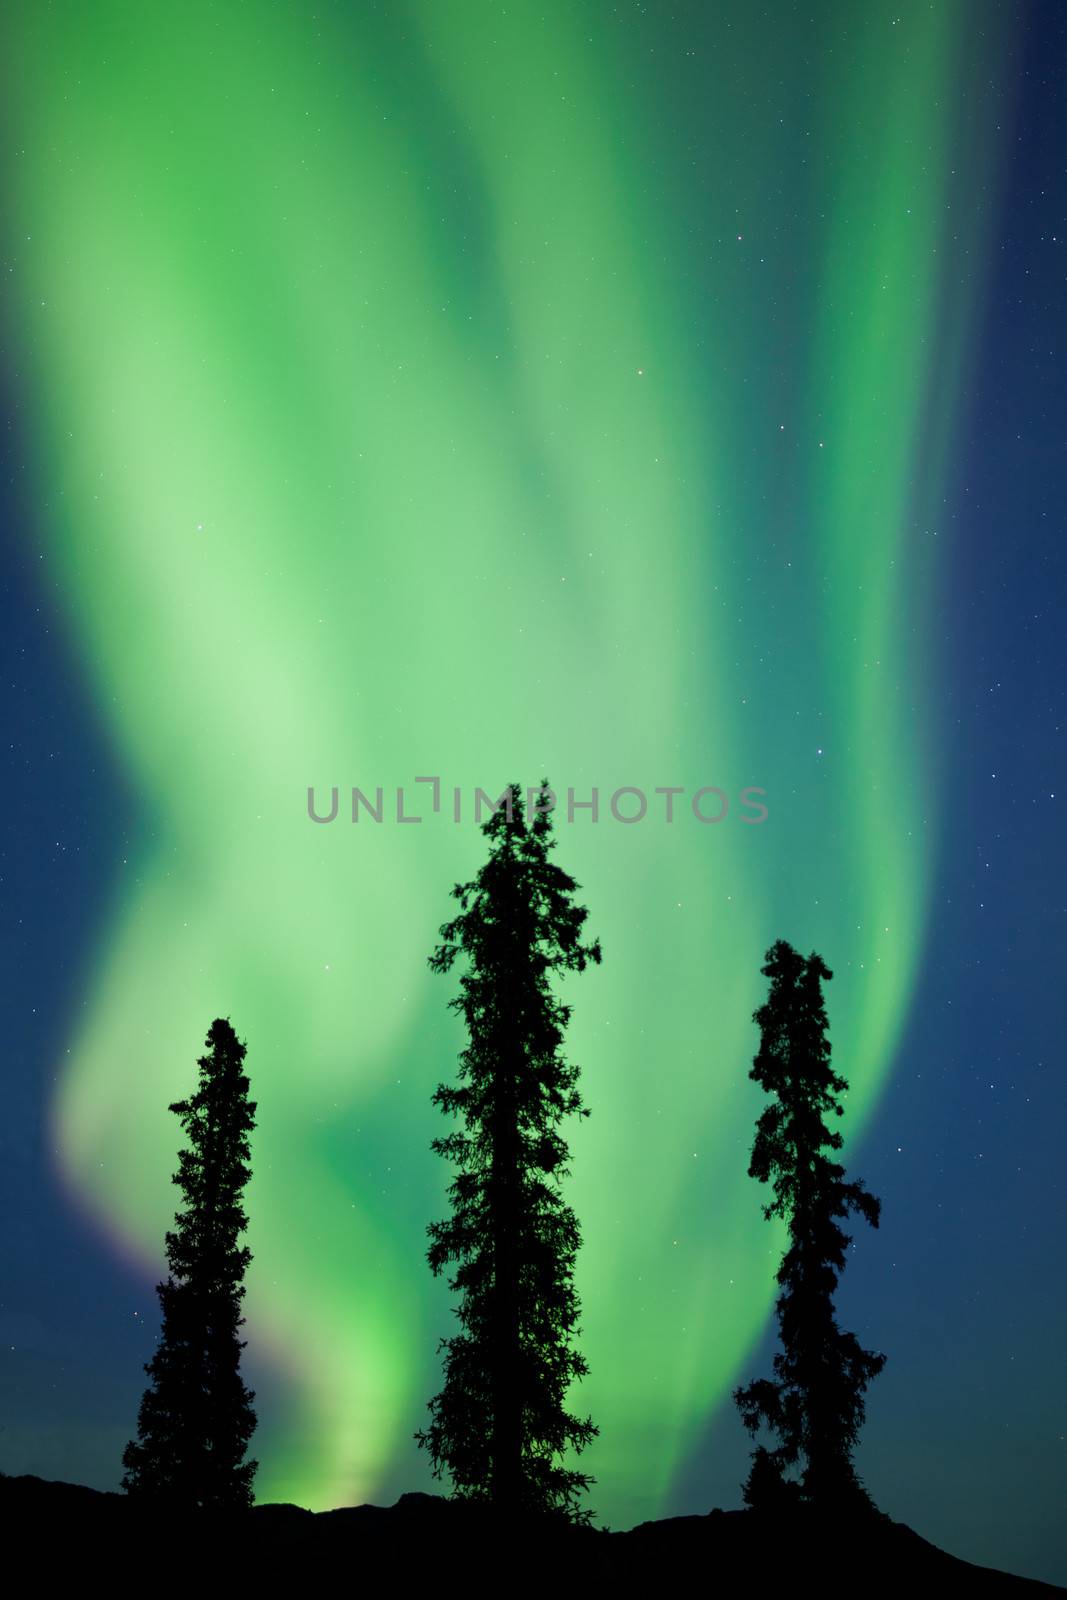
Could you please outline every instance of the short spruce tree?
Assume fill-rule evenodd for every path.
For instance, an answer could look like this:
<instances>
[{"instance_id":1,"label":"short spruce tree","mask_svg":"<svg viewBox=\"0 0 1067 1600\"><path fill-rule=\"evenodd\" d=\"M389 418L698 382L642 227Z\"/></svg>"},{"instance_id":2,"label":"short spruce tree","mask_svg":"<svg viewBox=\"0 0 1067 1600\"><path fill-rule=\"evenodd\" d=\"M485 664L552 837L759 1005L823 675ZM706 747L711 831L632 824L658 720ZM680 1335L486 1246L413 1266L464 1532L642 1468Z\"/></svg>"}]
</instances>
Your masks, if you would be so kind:
<instances>
[{"instance_id":1,"label":"short spruce tree","mask_svg":"<svg viewBox=\"0 0 1067 1600\"><path fill-rule=\"evenodd\" d=\"M156 1286L162 1313L162 1333L155 1354L145 1369L150 1379L139 1409L138 1438L125 1448L123 1488L131 1495L183 1511L196 1508L227 1510L250 1506L256 1462L244 1458L256 1422L252 1398L240 1375L243 1278L252 1253L238 1242L247 1225L241 1194L250 1176L250 1138L256 1106L248 1099L249 1081L242 1068L246 1051L227 1020L216 1019L207 1036L207 1054L199 1060L199 1086L195 1095L171 1105L188 1140L173 1178L184 1200L166 1237L167 1280Z\"/></svg>"},{"instance_id":2,"label":"short spruce tree","mask_svg":"<svg viewBox=\"0 0 1067 1600\"><path fill-rule=\"evenodd\" d=\"M765 1427L777 1441L773 1448L757 1446L743 1494L750 1507L779 1510L790 1503L811 1503L824 1508L871 1505L851 1460L865 1413L865 1391L884 1365L886 1356L863 1349L854 1335L837 1327L833 1296L851 1239L839 1224L852 1211L877 1228L881 1203L859 1181L845 1182L844 1168L828 1154L841 1148L842 1136L825 1119L844 1114L838 1097L848 1089L845 1079L831 1069L827 1018L821 984L833 976L817 953L805 958L781 939L768 951L762 972L771 979L767 1002L753 1014L762 1034L750 1076L772 1097L758 1119L748 1174L773 1188L763 1216L787 1221L789 1242L776 1277L781 1289L776 1308L781 1347L773 1362L774 1378L758 1380L734 1392L744 1425L754 1435Z\"/></svg>"},{"instance_id":3,"label":"short spruce tree","mask_svg":"<svg viewBox=\"0 0 1067 1600\"><path fill-rule=\"evenodd\" d=\"M546 782L528 816L518 786L510 785L484 829L490 854L474 880L454 887L461 914L441 928L441 942L429 959L432 971L444 973L463 960L459 994L449 1003L464 1019L467 1035L456 1086L439 1086L433 1101L461 1126L433 1142L434 1150L456 1165L449 1219L429 1225L429 1263L435 1275L452 1266L460 1332L442 1341L445 1384L430 1404L431 1422L416 1438L430 1453L435 1477L448 1472L456 1498L482 1501L502 1517L549 1513L582 1524L590 1519L579 1498L593 1480L563 1459L582 1450L599 1430L566 1409L567 1388L589 1370L574 1344L580 1310L572 1275L580 1238L577 1220L560 1193L569 1155L560 1127L568 1116L587 1116L577 1085L580 1070L560 1053L570 1009L553 993L553 979L601 960L600 942L582 942L587 911L574 903L575 881L549 858L554 845Z\"/></svg>"}]
</instances>

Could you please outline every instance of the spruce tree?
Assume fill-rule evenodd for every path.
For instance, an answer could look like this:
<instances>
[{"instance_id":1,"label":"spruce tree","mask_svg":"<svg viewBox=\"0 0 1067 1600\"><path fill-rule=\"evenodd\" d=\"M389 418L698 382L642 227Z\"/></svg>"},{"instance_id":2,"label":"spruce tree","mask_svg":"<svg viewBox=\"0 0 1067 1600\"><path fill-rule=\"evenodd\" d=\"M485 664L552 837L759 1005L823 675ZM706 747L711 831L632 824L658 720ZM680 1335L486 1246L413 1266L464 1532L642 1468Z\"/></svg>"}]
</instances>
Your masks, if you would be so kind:
<instances>
[{"instance_id":1,"label":"spruce tree","mask_svg":"<svg viewBox=\"0 0 1067 1600\"><path fill-rule=\"evenodd\" d=\"M553 979L601 960L600 941L582 942L587 911L572 902L577 883L549 858L554 849L545 783L532 816L525 815L518 785L511 785L483 830L490 851L476 878L452 889L461 913L440 929L442 941L428 960L432 970L442 974L464 958L459 994L448 1003L464 1018L467 1036L455 1086L439 1085L433 1102L462 1125L431 1146L459 1169L449 1188L451 1216L430 1226L429 1263L435 1275L454 1265L450 1286L458 1296L459 1334L443 1340L444 1388L430 1403L431 1425L415 1437L430 1453L435 1477L448 1470L455 1497L487 1503L502 1518L547 1512L581 1524L591 1520L579 1497L594 1480L563 1461L566 1451L580 1452L599 1430L566 1410L567 1387L589 1369L574 1344L580 1310L572 1273L581 1238L575 1215L560 1195L570 1153L560 1130L565 1117L588 1115L578 1089L579 1069L562 1058L561 1048L571 1008L555 998Z\"/></svg>"},{"instance_id":2,"label":"spruce tree","mask_svg":"<svg viewBox=\"0 0 1067 1600\"><path fill-rule=\"evenodd\" d=\"M251 1393L240 1377L243 1277L252 1253L238 1242L247 1225L241 1194L250 1176L249 1143L256 1106L248 1100L249 1081L242 1068L246 1052L227 1019L216 1019L207 1034L207 1054L199 1059L199 1086L195 1095L171 1105L188 1140L173 1178L184 1199L166 1236L167 1279L156 1287L162 1313L161 1336L155 1354L144 1370L151 1377L139 1409L138 1438L125 1447L123 1487L129 1494L183 1511L196 1508L227 1510L250 1506L256 1462L243 1459L256 1422Z\"/></svg>"},{"instance_id":3,"label":"spruce tree","mask_svg":"<svg viewBox=\"0 0 1067 1600\"><path fill-rule=\"evenodd\" d=\"M757 1447L744 1493L749 1506L777 1509L792 1499L825 1507L871 1505L851 1460L865 1413L864 1392L887 1358L862 1348L855 1336L838 1328L833 1298L850 1240L839 1222L853 1212L877 1228L881 1204L859 1181L845 1182L844 1167L829 1155L842 1147L842 1135L827 1125L827 1117L842 1117L846 1079L833 1071L822 983L833 975L815 952L806 958L781 939L768 951L762 972L771 979L768 1000L753 1015L762 1033L750 1076L772 1097L758 1119L748 1175L772 1186L773 1198L763 1208L765 1218L782 1217L788 1225L788 1245L776 1277L781 1289L776 1308L781 1347L773 1362L774 1376L738 1389L734 1396L745 1425L754 1436L764 1425L778 1441L772 1449Z\"/></svg>"}]
</instances>

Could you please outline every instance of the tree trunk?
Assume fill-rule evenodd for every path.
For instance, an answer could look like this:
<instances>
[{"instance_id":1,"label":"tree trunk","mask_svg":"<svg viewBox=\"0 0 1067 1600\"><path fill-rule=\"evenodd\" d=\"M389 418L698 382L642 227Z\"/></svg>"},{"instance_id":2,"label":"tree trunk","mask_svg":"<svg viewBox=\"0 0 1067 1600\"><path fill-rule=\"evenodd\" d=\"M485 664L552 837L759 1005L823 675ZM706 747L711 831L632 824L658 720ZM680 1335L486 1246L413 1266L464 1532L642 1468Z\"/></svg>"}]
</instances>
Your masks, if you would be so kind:
<instances>
[{"instance_id":1,"label":"tree trunk","mask_svg":"<svg viewBox=\"0 0 1067 1600\"><path fill-rule=\"evenodd\" d=\"M513 1078L502 1072L493 1158L494 1216L494 1264L492 1474L492 1496L495 1508L503 1515L514 1515L521 1509L523 1497L523 1457L522 1402L520 1379L519 1233L521 1186L518 1131Z\"/></svg>"}]
</instances>

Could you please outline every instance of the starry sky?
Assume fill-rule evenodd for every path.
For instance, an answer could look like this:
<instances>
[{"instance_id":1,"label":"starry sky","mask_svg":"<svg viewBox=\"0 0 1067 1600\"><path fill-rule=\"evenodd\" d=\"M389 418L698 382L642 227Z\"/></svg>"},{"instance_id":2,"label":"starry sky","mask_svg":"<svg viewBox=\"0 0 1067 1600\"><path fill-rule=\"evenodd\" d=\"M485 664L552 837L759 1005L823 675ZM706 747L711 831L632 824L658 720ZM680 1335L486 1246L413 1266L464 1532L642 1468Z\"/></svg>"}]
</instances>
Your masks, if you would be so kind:
<instances>
[{"instance_id":1,"label":"starry sky","mask_svg":"<svg viewBox=\"0 0 1067 1600\"><path fill-rule=\"evenodd\" d=\"M778 1234L745 1172L759 1094L748 1081L763 951L778 936L825 956L835 1067L849 1079L846 1162L884 1201L882 1229L858 1235L839 1300L842 1320L890 1361L873 1388L858 1466L881 1507L963 1557L1065 1582L1063 1070L1063 580L1067 18L1043 0L810 0L804 4L451 0L187 5L181 19L118 2L10 6L4 55L2 394L3 994L0 1467L115 1488L153 1343L176 1132L166 1104L188 1089L210 1020L228 1014L244 1041L259 1118L253 1151L246 1369L258 1395L259 1496L322 1507L431 1487L417 1448L450 1302L424 1265L425 1227L444 1204L431 1095L462 1045L447 983L425 967L454 884L478 865L473 791L550 779L602 808L559 820L559 861L578 878L605 964L570 983L570 1046L592 1116L572 1137L588 1408L602 1432L586 1463L605 1524L738 1504L747 1446L728 1393L768 1363ZM387 795L382 823L346 820L351 786ZM647 816L620 823L608 802L623 787L649 796ZM305 801L337 785L339 819L315 827ZM726 796L721 822L698 821L690 798L703 788ZM753 826L739 798L763 789L767 820ZM668 824L662 788L684 791Z\"/></svg>"}]
</instances>

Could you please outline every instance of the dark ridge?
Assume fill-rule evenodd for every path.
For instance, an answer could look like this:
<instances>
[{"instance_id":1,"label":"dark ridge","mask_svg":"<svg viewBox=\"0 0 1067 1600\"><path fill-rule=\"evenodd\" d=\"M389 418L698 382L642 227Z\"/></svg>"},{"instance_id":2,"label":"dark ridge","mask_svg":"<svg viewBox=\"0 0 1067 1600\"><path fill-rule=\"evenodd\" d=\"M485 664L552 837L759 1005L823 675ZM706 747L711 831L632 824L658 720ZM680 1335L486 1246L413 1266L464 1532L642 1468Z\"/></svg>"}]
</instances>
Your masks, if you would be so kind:
<instances>
[{"instance_id":1,"label":"dark ridge","mask_svg":"<svg viewBox=\"0 0 1067 1600\"><path fill-rule=\"evenodd\" d=\"M938 1549L909 1528L875 1512L843 1522L805 1510L778 1517L745 1509L645 1522L624 1533L578 1527L546 1519L513 1523L508 1529L479 1507L423 1493L404 1494L392 1507L365 1505L315 1513L291 1504L268 1504L230 1514L168 1517L114 1493L28 1476L0 1476L0 1504L9 1558L32 1555L39 1576L75 1560L87 1575L101 1570L117 1577L117 1561L151 1559L159 1572L182 1568L205 1551L241 1572L287 1573L295 1566L316 1578L388 1567L397 1579L482 1571L494 1592L540 1578L654 1582L659 1593L683 1586L698 1570L712 1593L725 1597L778 1595L800 1583L821 1594L862 1597L919 1594L953 1597L1067 1595L1060 1587L969 1564Z\"/></svg>"}]
</instances>

